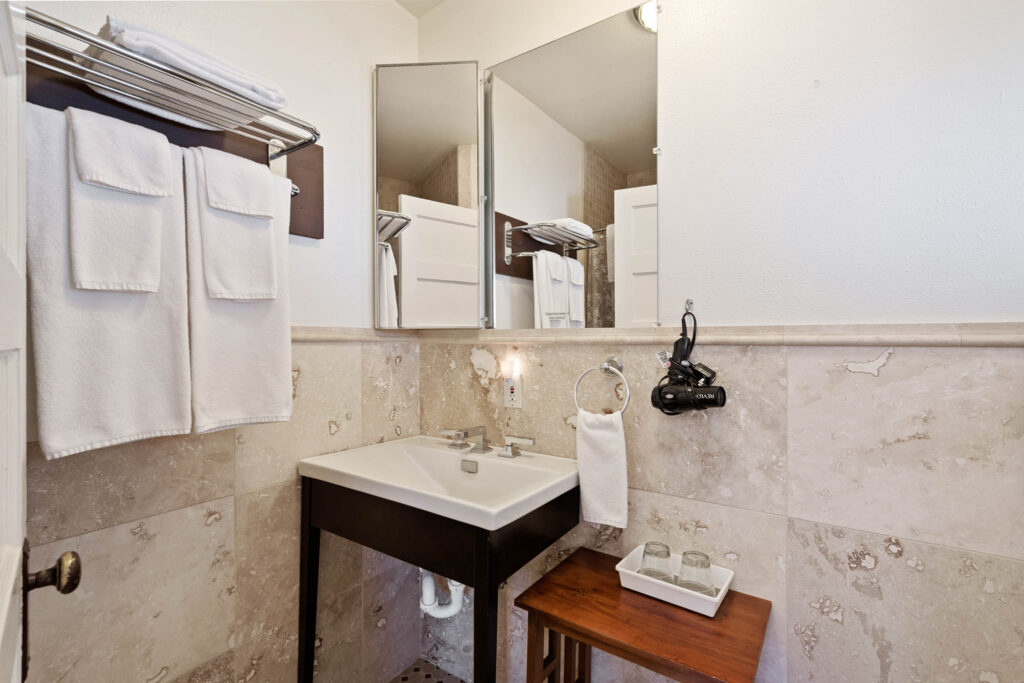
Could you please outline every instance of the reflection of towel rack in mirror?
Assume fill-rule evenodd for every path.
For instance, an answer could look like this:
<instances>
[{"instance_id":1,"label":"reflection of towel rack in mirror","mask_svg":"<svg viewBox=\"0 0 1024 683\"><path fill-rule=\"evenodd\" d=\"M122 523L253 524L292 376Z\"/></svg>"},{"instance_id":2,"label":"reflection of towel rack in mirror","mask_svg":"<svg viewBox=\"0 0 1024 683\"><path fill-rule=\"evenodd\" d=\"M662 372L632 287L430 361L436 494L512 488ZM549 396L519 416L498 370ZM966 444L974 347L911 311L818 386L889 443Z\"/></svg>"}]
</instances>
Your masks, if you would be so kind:
<instances>
[{"instance_id":1,"label":"reflection of towel rack in mirror","mask_svg":"<svg viewBox=\"0 0 1024 683\"><path fill-rule=\"evenodd\" d=\"M268 153L270 159L275 159L315 143L320 137L318 130L307 122L263 105L201 77L134 52L79 28L29 8L25 12L26 19L35 25L84 44L85 50L69 47L32 32L26 34L26 61L51 72L128 99L142 108L151 107L183 117L199 124L278 147Z\"/></svg>"},{"instance_id":2,"label":"reflection of towel rack in mirror","mask_svg":"<svg viewBox=\"0 0 1024 683\"><path fill-rule=\"evenodd\" d=\"M506 220L504 228L504 260L506 265L510 265L513 257L533 256L534 252L512 252L512 232L523 231L536 239L563 247L563 256L569 252L595 248L601 246L598 242L590 238L584 237L551 222L533 223L521 226L514 227Z\"/></svg>"},{"instance_id":3,"label":"reflection of towel rack in mirror","mask_svg":"<svg viewBox=\"0 0 1024 683\"><path fill-rule=\"evenodd\" d=\"M630 398L629 384L622 371L623 365L620 360L613 356L602 363L591 367L583 371L576 381L573 390L573 397L577 410L582 410L578 401L578 389L581 381L586 375L595 370L601 370L603 373L618 376L622 382L625 389L625 396L623 405L619 412L624 413L628 406Z\"/></svg>"},{"instance_id":4,"label":"reflection of towel rack in mirror","mask_svg":"<svg viewBox=\"0 0 1024 683\"><path fill-rule=\"evenodd\" d=\"M399 235L411 222L411 218L401 213L379 210L377 212L377 236L379 241L386 241Z\"/></svg>"}]
</instances>

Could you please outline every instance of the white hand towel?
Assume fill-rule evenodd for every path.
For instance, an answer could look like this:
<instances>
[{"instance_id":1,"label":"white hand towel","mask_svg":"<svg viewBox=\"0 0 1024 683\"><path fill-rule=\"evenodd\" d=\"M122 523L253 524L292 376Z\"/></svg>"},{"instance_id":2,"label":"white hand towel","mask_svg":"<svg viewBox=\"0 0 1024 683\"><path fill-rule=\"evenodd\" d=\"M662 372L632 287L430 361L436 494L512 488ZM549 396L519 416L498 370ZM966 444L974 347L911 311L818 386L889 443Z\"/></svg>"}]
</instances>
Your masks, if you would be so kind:
<instances>
[{"instance_id":1,"label":"white hand towel","mask_svg":"<svg viewBox=\"0 0 1024 683\"><path fill-rule=\"evenodd\" d=\"M88 111L68 108L66 112L71 153L67 155L70 216L70 266L74 285L77 289L119 291L156 292L161 278L161 234L165 204L182 199L172 197L171 148L165 136L151 130Z\"/></svg>"},{"instance_id":2,"label":"white hand towel","mask_svg":"<svg viewBox=\"0 0 1024 683\"><path fill-rule=\"evenodd\" d=\"M378 323L381 327L392 328L398 327L398 309L395 279L398 273L397 266L392 247L386 243L378 243L377 282L377 307Z\"/></svg>"},{"instance_id":3,"label":"white hand towel","mask_svg":"<svg viewBox=\"0 0 1024 683\"><path fill-rule=\"evenodd\" d=\"M273 175L271 196L275 199L275 218L272 224L277 284L283 294L275 299L241 302L207 297L200 225L202 210L207 207L200 175L201 152L196 149L185 149L186 218L188 253L189 302L194 432L203 433L249 423L287 421L291 414L291 352L288 296L287 243L290 213L290 180Z\"/></svg>"},{"instance_id":4,"label":"white hand towel","mask_svg":"<svg viewBox=\"0 0 1024 683\"><path fill-rule=\"evenodd\" d=\"M626 529L628 515L626 451L621 411L608 414L594 414L580 409L577 418L577 460L580 484L582 515L585 521L595 524L605 524Z\"/></svg>"},{"instance_id":5,"label":"white hand towel","mask_svg":"<svg viewBox=\"0 0 1024 683\"><path fill-rule=\"evenodd\" d=\"M40 441L47 459L149 437L189 433L191 424L183 192L180 172L171 173L171 200L163 204L159 290L151 294L78 290L73 287L69 269L67 120L64 113L30 104L26 106L28 277ZM181 149L171 146L171 165L180 170Z\"/></svg>"},{"instance_id":6,"label":"white hand towel","mask_svg":"<svg viewBox=\"0 0 1024 683\"><path fill-rule=\"evenodd\" d=\"M199 209L203 267L205 276L205 291L210 298L249 301L275 299L278 291L276 269L274 221L276 195L272 191L276 179L267 166L221 151L200 147L196 156L197 168L197 204Z\"/></svg>"},{"instance_id":7,"label":"white hand towel","mask_svg":"<svg viewBox=\"0 0 1024 683\"><path fill-rule=\"evenodd\" d=\"M585 328L585 277L583 265L576 259L569 257L564 257L569 276L568 291L569 298L568 305L568 327L573 328Z\"/></svg>"},{"instance_id":8,"label":"white hand towel","mask_svg":"<svg viewBox=\"0 0 1024 683\"><path fill-rule=\"evenodd\" d=\"M113 16L108 16L107 23L100 29L99 36L124 48L212 82L234 93L274 110L282 109L288 104L285 94L276 84L205 53L177 39L145 27L131 24ZM165 118L196 127L212 130L231 128L248 123L263 116L261 112L229 98L204 92L204 96L226 106L228 110L216 109L216 116L169 110L133 99L99 87L92 87L98 92L119 102ZM105 66L102 62L136 71L140 69L149 78L187 92L200 92L200 88L153 69L147 69L113 53L90 46L85 53L97 61L79 58L78 61L91 68L148 89L166 93L174 100L181 98L170 90Z\"/></svg>"},{"instance_id":9,"label":"white hand towel","mask_svg":"<svg viewBox=\"0 0 1024 683\"><path fill-rule=\"evenodd\" d=\"M567 328L568 308L568 292L567 271L562 257L552 252L542 250L534 253L533 258L534 314L536 328Z\"/></svg>"}]
</instances>

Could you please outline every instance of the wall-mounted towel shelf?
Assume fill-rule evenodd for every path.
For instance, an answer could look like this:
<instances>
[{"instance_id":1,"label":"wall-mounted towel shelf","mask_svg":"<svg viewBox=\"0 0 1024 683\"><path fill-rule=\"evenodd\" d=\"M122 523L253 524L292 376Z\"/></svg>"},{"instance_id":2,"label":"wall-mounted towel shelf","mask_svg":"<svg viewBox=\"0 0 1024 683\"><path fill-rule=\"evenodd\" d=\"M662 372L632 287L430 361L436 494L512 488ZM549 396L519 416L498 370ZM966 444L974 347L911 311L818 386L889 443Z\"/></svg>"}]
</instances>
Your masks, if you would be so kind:
<instances>
[{"instance_id":1,"label":"wall-mounted towel shelf","mask_svg":"<svg viewBox=\"0 0 1024 683\"><path fill-rule=\"evenodd\" d=\"M201 78L135 53L81 29L30 8L26 10L26 20L46 31L41 32L29 31L26 36L26 59L29 63L63 76L116 94L137 103L165 110L200 123L268 145L271 160L316 143L320 136L318 130L308 122L262 105ZM77 49L53 40L55 34L71 39L85 46Z\"/></svg>"},{"instance_id":2,"label":"wall-mounted towel shelf","mask_svg":"<svg viewBox=\"0 0 1024 683\"><path fill-rule=\"evenodd\" d=\"M506 222L504 228L504 242L505 246L504 261L506 265L510 265L514 257L532 256L534 252L512 252L512 233L518 231L525 232L535 239L551 244L562 246L564 256L570 251L576 251L596 248L600 245L597 241L581 236L555 224L550 222L533 223L514 227L510 222Z\"/></svg>"},{"instance_id":3,"label":"wall-mounted towel shelf","mask_svg":"<svg viewBox=\"0 0 1024 683\"><path fill-rule=\"evenodd\" d=\"M404 230L411 223L411 218L403 214L389 211L377 210L377 236L380 241L386 241L396 236Z\"/></svg>"}]
</instances>

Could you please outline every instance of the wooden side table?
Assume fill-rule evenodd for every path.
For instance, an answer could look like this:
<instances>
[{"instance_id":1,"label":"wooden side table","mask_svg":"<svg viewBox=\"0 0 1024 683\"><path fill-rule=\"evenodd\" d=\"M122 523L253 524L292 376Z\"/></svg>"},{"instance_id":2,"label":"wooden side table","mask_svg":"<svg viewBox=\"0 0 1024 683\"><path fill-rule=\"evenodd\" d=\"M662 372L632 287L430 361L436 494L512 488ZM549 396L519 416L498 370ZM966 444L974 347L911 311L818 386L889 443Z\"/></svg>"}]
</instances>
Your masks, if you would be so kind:
<instances>
[{"instance_id":1,"label":"wooden side table","mask_svg":"<svg viewBox=\"0 0 1024 683\"><path fill-rule=\"evenodd\" d=\"M586 683L590 681L590 648L595 647L678 681L699 681L750 682L754 680L771 606L770 601L730 590L713 619L621 587L615 567L620 558L586 549L580 549L515 599L515 605L528 611L527 683ZM545 629L547 633L548 653L544 653Z\"/></svg>"}]
</instances>

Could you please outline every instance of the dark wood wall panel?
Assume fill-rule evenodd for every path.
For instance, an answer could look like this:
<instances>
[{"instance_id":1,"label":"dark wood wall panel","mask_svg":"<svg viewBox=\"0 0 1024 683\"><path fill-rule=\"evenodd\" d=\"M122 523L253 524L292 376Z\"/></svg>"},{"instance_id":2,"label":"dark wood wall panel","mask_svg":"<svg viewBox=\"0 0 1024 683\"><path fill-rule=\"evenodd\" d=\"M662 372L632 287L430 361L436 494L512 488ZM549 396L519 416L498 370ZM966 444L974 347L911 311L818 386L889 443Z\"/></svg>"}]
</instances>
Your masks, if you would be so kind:
<instances>
[{"instance_id":1,"label":"dark wood wall panel","mask_svg":"<svg viewBox=\"0 0 1024 683\"><path fill-rule=\"evenodd\" d=\"M504 259L504 227L507 220L514 227L526 225L526 222L499 212L495 212L494 224L495 272L499 274L533 281L532 259L525 257L514 258L510 265L506 265ZM562 255L562 247L558 246L545 244L534 239L522 231L512 232L512 253L545 250Z\"/></svg>"},{"instance_id":2,"label":"dark wood wall panel","mask_svg":"<svg viewBox=\"0 0 1024 683\"><path fill-rule=\"evenodd\" d=\"M26 97L28 102L41 106L62 111L69 106L98 113L157 131L165 135L171 143L183 147L203 146L223 151L264 164L268 163L267 145L231 133L197 129L162 118L120 103L98 94L82 83L31 64L27 66ZM318 238L323 238L323 148L312 146L289 155L289 175L302 192L292 201L291 234Z\"/></svg>"}]
</instances>

